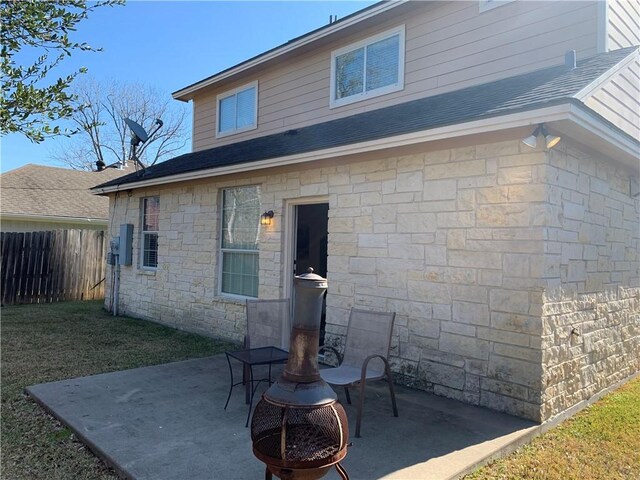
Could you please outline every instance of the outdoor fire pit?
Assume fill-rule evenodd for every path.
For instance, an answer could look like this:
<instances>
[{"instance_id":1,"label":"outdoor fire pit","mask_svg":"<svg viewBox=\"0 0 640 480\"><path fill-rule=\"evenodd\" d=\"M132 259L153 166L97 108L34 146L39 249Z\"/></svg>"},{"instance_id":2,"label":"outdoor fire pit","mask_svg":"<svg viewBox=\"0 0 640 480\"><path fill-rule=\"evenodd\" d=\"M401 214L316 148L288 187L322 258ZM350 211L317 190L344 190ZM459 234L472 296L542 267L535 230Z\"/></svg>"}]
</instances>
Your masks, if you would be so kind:
<instances>
[{"instance_id":1,"label":"outdoor fire pit","mask_svg":"<svg viewBox=\"0 0 640 480\"><path fill-rule=\"evenodd\" d=\"M320 378L318 364L319 337L322 297L327 287L326 279L314 274L311 267L308 273L295 277L295 303L288 362L280 378L264 393L253 414L251 425L251 437L255 456L266 464L265 479L271 479L273 474L284 480L297 479L312 480L322 478L333 465L344 480L348 480L348 475L339 463L346 455L349 434L346 414L334 391Z\"/></svg>"}]
</instances>

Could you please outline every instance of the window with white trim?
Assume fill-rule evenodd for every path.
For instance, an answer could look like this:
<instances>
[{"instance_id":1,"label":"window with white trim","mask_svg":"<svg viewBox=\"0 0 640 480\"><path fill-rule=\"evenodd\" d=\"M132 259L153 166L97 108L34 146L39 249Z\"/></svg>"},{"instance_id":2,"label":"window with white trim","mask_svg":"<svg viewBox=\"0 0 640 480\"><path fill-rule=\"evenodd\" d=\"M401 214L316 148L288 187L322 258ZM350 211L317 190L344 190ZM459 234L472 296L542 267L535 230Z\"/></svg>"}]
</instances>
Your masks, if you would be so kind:
<instances>
[{"instance_id":1,"label":"window with white trim","mask_svg":"<svg viewBox=\"0 0 640 480\"><path fill-rule=\"evenodd\" d=\"M257 105L258 81L240 87L217 96L217 125L216 136L221 137L250 130L257 128Z\"/></svg>"},{"instance_id":2,"label":"window with white trim","mask_svg":"<svg viewBox=\"0 0 640 480\"><path fill-rule=\"evenodd\" d=\"M402 26L332 52L331 61L331 70L330 107L335 107L401 90L404 86L405 26Z\"/></svg>"},{"instance_id":3,"label":"window with white trim","mask_svg":"<svg viewBox=\"0 0 640 480\"><path fill-rule=\"evenodd\" d=\"M258 297L258 273L260 222L260 188L256 186L245 186L244 187L228 188L222 191L221 261L220 289L221 293L246 297Z\"/></svg>"},{"instance_id":4,"label":"window with white trim","mask_svg":"<svg viewBox=\"0 0 640 480\"><path fill-rule=\"evenodd\" d=\"M159 213L160 201L158 196L148 197L142 199L142 222L141 237L141 267L146 268L153 269L157 268L158 260L158 242L159 220Z\"/></svg>"}]
</instances>

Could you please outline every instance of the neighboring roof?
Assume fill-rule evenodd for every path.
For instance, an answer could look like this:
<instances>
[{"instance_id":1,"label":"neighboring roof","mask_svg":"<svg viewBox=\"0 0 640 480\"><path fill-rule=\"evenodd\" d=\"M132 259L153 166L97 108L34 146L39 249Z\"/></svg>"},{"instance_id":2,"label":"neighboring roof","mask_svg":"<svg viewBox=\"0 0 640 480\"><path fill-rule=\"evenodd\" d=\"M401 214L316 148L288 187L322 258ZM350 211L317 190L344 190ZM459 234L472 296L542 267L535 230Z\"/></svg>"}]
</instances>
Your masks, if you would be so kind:
<instances>
[{"instance_id":1,"label":"neighboring roof","mask_svg":"<svg viewBox=\"0 0 640 480\"><path fill-rule=\"evenodd\" d=\"M535 109L562 103L574 102L582 105L574 96L635 51L637 46L596 55L579 62L576 68L570 69L562 65L408 102L310 126L182 155L133 174L101 184L97 188L116 186L191 172L299 154L425 130L475 120Z\"/></svg>"},{"instance_id":2,"label":"neighboring roof","mask_svg":"<svg viewBox=\"0 0 640 480\"><path fill-rule=\"evenodd\" d=\"M36 217L60 217L108 220L109 203L108 199L91 194L89 189L100 183L119 177L130 172L131 168L127 170L120 170L111 168L98 172L91 172L31 164L27 165L0 175L0 215L22 215Z\"/></svg>"},{"instance_id":3,"label":"neighboring roof","mask_svg":"<svg viewBox=\"0 0 640 480\"><path fill-rule=\"evenodd\" d=\"M184 101L190 100L195 92L247 69L261 65L268 61L276 59L285 54L330 35L339 30L343 30L388 10L411 3L406 0L383 0L355 12L329 24L304 34L258 55L183 88L173 93L173 98Z\"/></svg>"}]
</instances>

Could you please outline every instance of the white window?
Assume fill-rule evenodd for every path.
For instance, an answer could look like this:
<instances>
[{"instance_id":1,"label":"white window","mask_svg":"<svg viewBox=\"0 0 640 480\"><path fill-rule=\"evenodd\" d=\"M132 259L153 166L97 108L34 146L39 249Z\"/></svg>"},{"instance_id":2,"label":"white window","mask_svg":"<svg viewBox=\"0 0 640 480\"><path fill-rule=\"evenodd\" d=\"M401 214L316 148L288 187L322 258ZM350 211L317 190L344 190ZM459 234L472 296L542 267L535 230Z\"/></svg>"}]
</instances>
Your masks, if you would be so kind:
<instances>
[{"instance_id":1,"label":"white window","mask_svg":"<svg viewBox=\"0 0 640 480\"><path fill-rule=\"evenodd\" d=\"M258 297L258 275L260 220L260 190L258 186L241 187L224 189L222 194L221 262L220 289L222 293L247 297Z\"/></svg>"},{"instance_id":2,"label":"white window","mask_svg":"<svg viewBox=\"0 0 640 480\"><path fill-rule=\"evenodd\" d=\"M257 128L257 101L258 83L254 82L224 93L217 96L217 127L216 136L220 137Z\"/></svg>"},{"instance_id":3,"label":"white window","mask_svg":"<svg viewBox=\"0 0 640 480\"><path fill-rule=\"evenodd\" d=\"M141 266L144 268L157 268L158 260L158 242L159 220L159 208L160 204L159 197L151 197L143 198L142 213Z\"/></svg>"},{"instance_id":4,"label":"white window","mask_svg":"<svg viewBox=\"0 0 640 480\"><path fill-rule=\"evenodd\" d=\"M404 73L405 27L401 26L344 48L334 51L331 58L331 70L330 107L335 107L404 89Z\"/></svg>"},{"instance_id":5,"label":"white window","mask_svg":"<svg viewBox=\"0 0 640 480\"><path fill-rule=\"evenodd\" d=\"M511 2L515 0L479 0L479 12L481 13L488 10L498 7Z\"/></svg>"}]
</instances>

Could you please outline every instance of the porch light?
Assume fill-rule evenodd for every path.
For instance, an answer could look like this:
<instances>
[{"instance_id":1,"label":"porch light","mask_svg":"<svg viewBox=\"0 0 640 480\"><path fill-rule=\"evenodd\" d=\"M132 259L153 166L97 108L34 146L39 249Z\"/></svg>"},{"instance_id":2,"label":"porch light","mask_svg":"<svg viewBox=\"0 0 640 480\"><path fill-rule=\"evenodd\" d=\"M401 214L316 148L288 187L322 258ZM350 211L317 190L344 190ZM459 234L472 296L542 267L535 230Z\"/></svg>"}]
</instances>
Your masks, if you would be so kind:
<instances>
[{"instance_id":1,"label":"porch light","mask_svg":"<svg viewBox=\"0 0 640 480\"><path fill-rule=\"evenodd\" d=\"M529 147L534 148L537 146L537 138L541 133L545 140L546 148L552 148L560 142L561 137L552 135L548 133L544 124L539 124L536 128L531 135L523 139L522 138L522 142Z\"/></svg>"},{"instance_id":2,"label":"porch light","mask_svg":"<svg viewBox=\"0 0 640 480\"><path fill-rule=\"evenodd\" d=\"M268 210L270 211L265 211L261 216L261 225L267 226L271 225L274 214L273 210Z\"/></svg>"}]
</instances>

